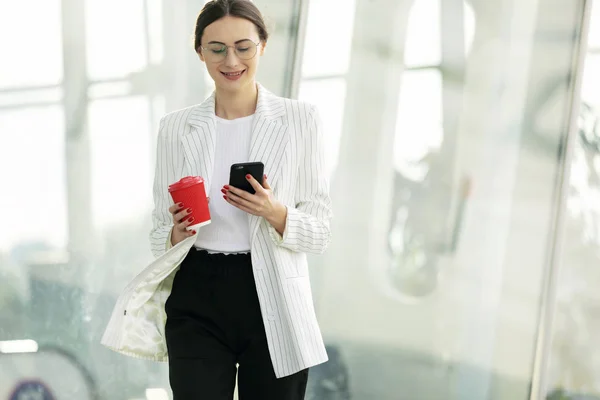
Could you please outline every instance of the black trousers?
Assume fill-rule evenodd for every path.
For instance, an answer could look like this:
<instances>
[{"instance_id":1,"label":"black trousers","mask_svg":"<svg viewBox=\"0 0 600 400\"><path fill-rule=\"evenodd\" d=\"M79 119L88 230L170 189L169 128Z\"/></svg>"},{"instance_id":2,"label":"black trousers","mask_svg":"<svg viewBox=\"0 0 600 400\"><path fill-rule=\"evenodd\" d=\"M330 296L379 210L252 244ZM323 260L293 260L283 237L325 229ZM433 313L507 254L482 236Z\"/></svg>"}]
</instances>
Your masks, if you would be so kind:
<instances>
[{"instance_id":1,"label":"black trousers","mask_svg":"<svg viewBox=\"0 0 600 400\"><path fill-rule=\"evenodd\" d=\"M237 372L238 376L238 395L240 400L289 400L304 399L309 369L278 379L275 376L269 352L251 265L250 254L212 254L192 248L175 276L172 291L165 305L167 320L165 329L169 360L169 379L175 400L232 400Z\"/></svg>"}]
</instances>

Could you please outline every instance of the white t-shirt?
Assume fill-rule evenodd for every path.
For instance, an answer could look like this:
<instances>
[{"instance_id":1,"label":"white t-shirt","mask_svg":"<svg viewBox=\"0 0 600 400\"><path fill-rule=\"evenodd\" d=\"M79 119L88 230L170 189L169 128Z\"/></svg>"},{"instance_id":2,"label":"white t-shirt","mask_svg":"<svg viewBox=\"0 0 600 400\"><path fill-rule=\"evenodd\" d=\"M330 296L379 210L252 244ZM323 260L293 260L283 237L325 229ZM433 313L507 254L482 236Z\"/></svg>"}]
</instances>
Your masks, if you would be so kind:
<instances>
[{"instance_id":1,"label":"white t-shirt","mask_svg":"<svg viewBox=\"0 0 600 400\"><path fill-rule=\"evenodd\" d=\"M209 196L210 200L209 206L211 217L211 223L198 229L198 236L194 246L211 252L230 253L249 252L251 248L250 239L248 214L241 210L231 205L224 199L221 190L229 182L230 166L235 163L248 162L253 115L232 120L227 120L217 117L217 135L214 162L214 167Z\"/></svg>"}]
</instances>

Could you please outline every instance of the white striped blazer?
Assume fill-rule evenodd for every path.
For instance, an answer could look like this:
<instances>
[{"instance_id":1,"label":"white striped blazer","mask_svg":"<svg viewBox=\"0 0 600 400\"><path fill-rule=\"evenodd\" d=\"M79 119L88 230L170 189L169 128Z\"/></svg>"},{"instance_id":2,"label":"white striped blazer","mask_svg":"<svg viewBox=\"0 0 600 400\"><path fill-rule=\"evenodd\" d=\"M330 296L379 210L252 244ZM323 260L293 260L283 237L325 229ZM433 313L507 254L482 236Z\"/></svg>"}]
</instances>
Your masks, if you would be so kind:
<instances>
[{"instance_id":1,"label":"white striped blazer","mask_svg":"<svg viewBox=\"0 0 600 400\"><path fill-rule=\"evenodd\" d=\"M320 119L315 107L302 102L276 96L259 85L258 100L252 130L249 161L262 161L275 197L287 207L286 227L282 237L263 217L248 215L251 237L251 259L268 345L276 376L283 377L328 360L314 309L305 253L322 253L328 246L330 238L331 205L328 180L324 171L324 147ZM168 192L168 185L187 175L201 176L205 179L206 191L210 189L216 138L215 97L214 93L201 104L168 114L160 122L154 189L155 206L150 240L153 253L157 258L130 282L119 297L102 339L102 344L118 352L135 357L165 362L168 356L164 337L165 315L164 304L170 293L175 272L196 240L197 235L188 238L174 246L170 247L170 233L173 223L168 209L173 203Z\"/></svg>"}]
</instances>

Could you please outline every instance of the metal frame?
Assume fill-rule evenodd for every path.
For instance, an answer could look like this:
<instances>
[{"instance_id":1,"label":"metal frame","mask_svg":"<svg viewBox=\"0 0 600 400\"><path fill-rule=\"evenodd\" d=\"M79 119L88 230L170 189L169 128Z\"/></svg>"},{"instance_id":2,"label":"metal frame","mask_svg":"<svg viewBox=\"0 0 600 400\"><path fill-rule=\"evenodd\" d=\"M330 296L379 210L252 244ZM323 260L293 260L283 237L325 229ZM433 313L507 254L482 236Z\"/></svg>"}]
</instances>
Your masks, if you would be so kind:
<instances>
[{"instance_id":1,"label":"metal frame","mask_svg":"<svg viewBox=\"0 0 600 400\"><path fill-rule=\"evenodd\" d=\"M306 39L307 24L310 0L295 0L295 6L297 19L291 25L290 29L297 32L290 35L290 46L294 49L291 56L292 60L291 65L291 70L288 71L287 81L286 90L286 96L292 98L297 98L299 93L300 82L302 78L302 63Z\"/></svg>"},{"instance_id":2,"label":"metal frame","mask_svg":"<svg viewBox=\"0 0 600 400\"><path fill-rule=\"evenodd\" d=\"M529 400L541 400L545 398L547 391L548 370L552 337L553 318L556 305L557 284L562 256L562 247L565 230L565 220L566 200L569 188L569 179L575 142L578 138L577 116L580 105L583 70L587 47L592 0L581 0L583 4L580 17L580 30L578 40L572 59L573 78L570 83L570 90L568 134L563 140L563 146L562 159L559 159L559 164L552 224L548 248L550 249L548 256L546 272L542 286L542 294L539 314L535 353L530 394Z\"/></svg>"}]
</instances>

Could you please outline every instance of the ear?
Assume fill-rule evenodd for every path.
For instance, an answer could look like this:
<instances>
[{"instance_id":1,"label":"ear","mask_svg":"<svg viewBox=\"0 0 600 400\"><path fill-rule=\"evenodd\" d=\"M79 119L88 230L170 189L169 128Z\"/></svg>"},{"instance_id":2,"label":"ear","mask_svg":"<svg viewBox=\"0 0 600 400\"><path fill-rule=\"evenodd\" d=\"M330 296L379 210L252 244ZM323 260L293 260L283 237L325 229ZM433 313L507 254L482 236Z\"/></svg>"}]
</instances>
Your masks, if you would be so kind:
<instances>
[{"instance_id":1,"label":"ear","mask_svg":"<svg viewBox=\"0 0 600 400\"><path fill-rule=\"evenodd\" d=\"M197 53L199 57L202 62L205 62L205 60L204 56L202 52L202 49L199 47L198 46Z\"/></svg>"},{"instance_id":2,"label":"ear","mask_svg":"<svg viewBox=\"0 0 600 400\"><path fill-rule=\"evenodd\" d=\"M260 47L260 53L259 51L260 56L264 55L266 47L266 42L262 42L261 40Z\"/></svg>"}]
</instances>

